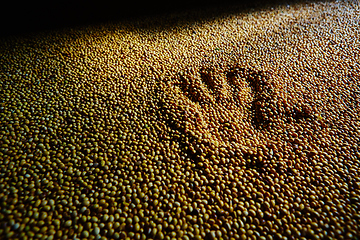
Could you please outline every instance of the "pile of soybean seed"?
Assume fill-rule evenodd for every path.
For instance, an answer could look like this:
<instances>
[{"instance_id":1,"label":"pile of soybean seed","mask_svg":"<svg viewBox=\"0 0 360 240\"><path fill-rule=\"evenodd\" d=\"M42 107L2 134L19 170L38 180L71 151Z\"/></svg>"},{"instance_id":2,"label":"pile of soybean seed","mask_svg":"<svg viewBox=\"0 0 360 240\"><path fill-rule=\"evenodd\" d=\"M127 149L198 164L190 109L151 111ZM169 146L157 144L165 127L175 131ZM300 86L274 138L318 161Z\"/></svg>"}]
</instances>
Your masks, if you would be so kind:
<instances>
[{"instance_id":1,"label":"pile of soybean seed","mask_svg":"<svg viewBox=\"0 0 360 240\"><path fill-rule=\"evenodd\" d=\"M301 239L360 239L360 33L360 8L356 1L312 2L250 9L232 8L227 14L191 12L129 22L114 23L45 33L27 37L2 39L0 47L0 238L9 239Z\"/></svg>"}]
</instances>

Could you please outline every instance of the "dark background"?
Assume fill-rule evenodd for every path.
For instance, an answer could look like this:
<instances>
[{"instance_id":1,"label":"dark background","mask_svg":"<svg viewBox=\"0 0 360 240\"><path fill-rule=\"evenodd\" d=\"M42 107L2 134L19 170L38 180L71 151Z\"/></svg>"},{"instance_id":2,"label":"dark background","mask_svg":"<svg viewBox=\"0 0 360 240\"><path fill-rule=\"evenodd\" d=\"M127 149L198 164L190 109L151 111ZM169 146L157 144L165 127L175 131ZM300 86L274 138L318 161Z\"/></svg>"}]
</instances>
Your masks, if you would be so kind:
<instances>
[{"instance_id":1,"label":"dark background","mask_svg":"<svg viewBox=\"0 0 360 240\"><path fill-rule=\"evenodd\" d=\"M146 16L165 14L190 10L195 11L202 9L229 6L236 4L242 5L245 8L255 8L265 4L280 2L273 0L269 1L259 0L195 0L191 1L189 0L161 1L157 0L153 1L146 1L130 0L126 1L118 0L66 0L62 1L56 0L39 1L35 0L22 1L16 0L11 0L2 3L0 17L0 37L13 36L11 35L19 36L42 31L55 30L70 27L85 26L91 24L97 24L112 21L137 19ZM289 0L286 2L294 2L293 0Z\"/></svg>"}]
</instances>

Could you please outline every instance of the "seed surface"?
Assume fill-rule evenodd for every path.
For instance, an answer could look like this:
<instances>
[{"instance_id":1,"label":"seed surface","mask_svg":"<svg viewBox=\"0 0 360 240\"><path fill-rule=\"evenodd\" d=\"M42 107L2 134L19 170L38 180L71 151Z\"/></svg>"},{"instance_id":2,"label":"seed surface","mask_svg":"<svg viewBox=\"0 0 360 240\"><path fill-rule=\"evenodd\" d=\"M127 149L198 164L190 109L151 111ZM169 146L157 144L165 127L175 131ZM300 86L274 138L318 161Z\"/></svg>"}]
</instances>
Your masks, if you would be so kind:
<instances>
[{"instance_id":1,"label":"seed surface","mask_svg":"<svg viewBox=\"0 0 360 240\"><path fill-rule=\"evenodd\" d=\"M356 1L303 3L244 9L235 6L231 10L217 9L163 16L131 22L112 23L0 40L0 227L0 236L17 239L22 238L66 239L71 238L102 239L144 239L148 238L223 239L354 239L360 235L360 145L360 9Z\"/></svg>"}]
</instances>

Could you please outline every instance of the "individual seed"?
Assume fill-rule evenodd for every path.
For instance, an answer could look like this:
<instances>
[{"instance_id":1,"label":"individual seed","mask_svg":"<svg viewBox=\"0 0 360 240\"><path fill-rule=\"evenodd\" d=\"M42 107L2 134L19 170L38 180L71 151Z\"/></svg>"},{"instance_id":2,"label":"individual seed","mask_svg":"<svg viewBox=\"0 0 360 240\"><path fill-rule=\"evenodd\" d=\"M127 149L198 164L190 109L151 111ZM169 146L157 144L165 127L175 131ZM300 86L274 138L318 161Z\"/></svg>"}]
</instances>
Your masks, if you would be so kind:
<instances>
[{"instance_id":1,"label":"individual seed","mask_svg":"<svg viewBox=\"0 0 360 240\"><path fill-rule=\"evenodd\" d=\"M64 225L66 227L70 227L72 224L72 220L67 220Z\"/></svg>"},{"instance_id":2,"label":"individual seed","mask_svg":"<svg viewBox=\"0 0 360 240\"><path fill-rule=\"evenodd\" d=\"M93 232L95 236L99 235L100 231L100 228L98 227L94 227L94 228Z\"/></svg>"}]
</instances>

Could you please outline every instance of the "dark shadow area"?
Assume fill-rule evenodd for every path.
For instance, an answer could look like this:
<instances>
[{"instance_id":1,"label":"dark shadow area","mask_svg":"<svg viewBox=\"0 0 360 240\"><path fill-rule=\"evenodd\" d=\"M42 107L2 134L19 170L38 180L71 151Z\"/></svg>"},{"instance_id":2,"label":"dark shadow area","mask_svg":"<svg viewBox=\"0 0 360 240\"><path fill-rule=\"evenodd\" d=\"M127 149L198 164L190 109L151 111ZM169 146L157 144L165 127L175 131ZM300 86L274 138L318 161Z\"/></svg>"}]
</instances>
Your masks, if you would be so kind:
<instances>
[{"instance_id":1,"label":"dark shadow area","mask_svg":"<svg viewBox=\"0 0 360 240\"><path fill-rule=\"evenodd\" d=\"M241 7L244 10L254 8L254 9L266 6L270 4L286 4L295 2L299 2L299 0L278 1L274 0L267 1L263 0L206 0L164 1L142 1L88 0L45 1L16 1L3 2L2 13L0 19L0 37L12 36L13 35L18 36L46 31L56 30L71 27L79 27L94 24L100 24L112 21L132 21L147 17L177 13L181 13L187 11L195 12L210 9L215 9L219 10L226 9L231 9L230 6L236 5Z\"/></svg>"}]
</instances>

